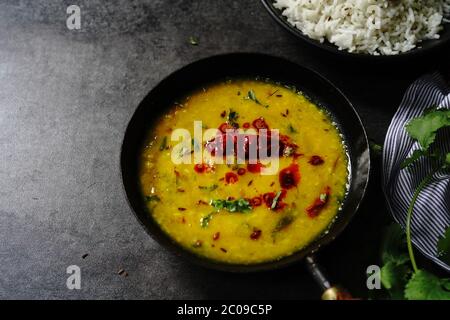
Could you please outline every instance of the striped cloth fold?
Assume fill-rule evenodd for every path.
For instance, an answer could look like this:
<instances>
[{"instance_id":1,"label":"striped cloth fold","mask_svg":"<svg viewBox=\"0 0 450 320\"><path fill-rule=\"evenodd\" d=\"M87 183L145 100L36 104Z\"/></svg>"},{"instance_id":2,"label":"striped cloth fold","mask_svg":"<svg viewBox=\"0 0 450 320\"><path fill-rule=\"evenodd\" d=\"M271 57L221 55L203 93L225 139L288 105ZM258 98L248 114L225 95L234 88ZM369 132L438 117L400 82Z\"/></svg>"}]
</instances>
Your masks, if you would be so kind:
<instances>
[{"instance_id":1,"label":"striped cloth fold","mask_svg":"<svg viewBox=\"0 0 450 320\"><path fill-rule=\"evenodd\" d=\"M419 144L409 137L405 129L405 125L411 119L422 115L425 109L434 106L450 109L450 89L440 74L436 73L421 77L411 85L404 96L402 101L390 124L384 143L382 160L383 170L383 187L388 206L395 220L405 229L407 210L416 187L432 169L431 161L423 157L410 169L400 169L401 163L418 148ZM439 259L437 251L437 242L450 224L450 175L443 172L437 172L430 183L420 194L414 208L411 226L413 244L421 253L449 272L450 266ZM450 152L450 131L448 128L440 131L433 147L440 152Z\"/></svg>"}]
</instances>

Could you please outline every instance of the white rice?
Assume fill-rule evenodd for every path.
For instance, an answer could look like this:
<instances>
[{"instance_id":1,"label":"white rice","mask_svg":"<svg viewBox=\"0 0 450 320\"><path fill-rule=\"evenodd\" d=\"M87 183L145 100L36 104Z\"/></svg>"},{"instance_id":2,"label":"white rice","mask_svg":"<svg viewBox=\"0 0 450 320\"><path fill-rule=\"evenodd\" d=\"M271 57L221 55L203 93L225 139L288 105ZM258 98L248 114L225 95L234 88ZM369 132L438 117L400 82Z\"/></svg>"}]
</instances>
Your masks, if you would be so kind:
<instances>
[{"instance_id":1,"label":"white rice","mask_svg":"<svg viewBox=\"0 0 450 320\"><path fill-rule=\"evenodd\" d=\"M446 18L450 10L450 0L274 0L274 6L280 10L290 23L311 38L322 42L326 40L334 44L341 50L352 52L366 53L374 55L393 55L408 51L416 47L422 40L431 39L438 39L444 22L449 22Z\"/></svg>"}]
</instances>

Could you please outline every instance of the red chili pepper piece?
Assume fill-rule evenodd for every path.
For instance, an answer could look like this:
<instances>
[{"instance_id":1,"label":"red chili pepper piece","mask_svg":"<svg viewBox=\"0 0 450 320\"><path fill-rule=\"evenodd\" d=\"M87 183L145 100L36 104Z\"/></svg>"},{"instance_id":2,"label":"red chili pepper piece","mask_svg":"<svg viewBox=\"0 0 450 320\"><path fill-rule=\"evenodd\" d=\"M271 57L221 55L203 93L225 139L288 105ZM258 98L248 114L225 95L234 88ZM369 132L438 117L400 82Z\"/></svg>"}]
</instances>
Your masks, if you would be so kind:
<instances>
[{"instance_id":1,"label":"red chili pepper piece","mask_svg":"<svg viewBox=\"0 0 450 320\"><path fill-rule=\"evenodd\" d=\"M215 234L214 232L213 239L215 241L217 241L220 237L220 232L216 232Z\"/></svg>"},{"instance_id":2,"label":"red chili pepper piece","mask_svg":"<svg viewBox=\"0 0 450 320\"><path fill-rule=\"evenodd\" d=\"M263 129L269 129L269 127L265 121L264 118L260 117L261 118L255 119L252 123L253 127L258 130Z\"/></svg>"},{"instance_id":3,"label":"red chili pepper piece","mask_svg":"<svg viewBox=\"0 0 450 320\"><path fill-rule=\"evenodd\" d=\"M254 228L252 234L251 232L250 238L253 240L255 240L259 239L262 233L262 230L261 230Z\"/></svg>"},{"instance_id":4,"label":"red chili pepper piece","mask_svg":"<svg viewBox=\"0 0 450 320\"><path fill-rule=\"evenodd\" d=\"M325 207L329 200L331 189L331 188L327 186L317 199L315 199L314 203L308 207L306 209L307 213L310 218L314 218L318 216L323 208Z\"/></svg>"},{"instance_id":5,"label":"red chili pepper piece","mask_svg":"<svg viewBox=\"0 0 450 320\"><path fill-rule=\"evenodd\" d=\"M263 195L263 200L265 204L267 207L271 208L273 201L275 197L276 196L274 192L268 192Z\"/></svg>"},{"instance_id":6,"label":"red chili pepper piece","mask_svg":"<svg viewBox=\"0 0 450 320\"><path fill-rule=\"evenodd\" d=\"M246 173L246 169L242 168L239 168L237 172L237 174L241 176L245 174Z\"/></svg>"},{"instance_id":7,"label":"red chili pepper piece","mask_svg":"<svg viewBox=\"0 0 450 320\"><path fill-rule=\"evenodd\" d=\"M243 128L246 129L250 128L250 123L249 122L245 122L243 125Z\"/></svg>"},{"instance_id":8,"label":"red chili pepper piece","mask_svg":"<svg viewBox=\"0 0 450 320\"><path fill-rule=\"evenodd\" d=\"M225 176L225 180L227 184L232 184L237 182L238 181L238 177L235 173L231 172L227 172Z\"/></svg>"},{"instance_id":9,"label":"red chili pepper piece","mask_svg":"<svg viewBox=\"0 0 450 320\"><path fill-rule=\"evenodd\" d=\"M312 165L314 165L314 166L323 164L324 162L323 158L317 155L313 155L308 162Z\"/></svg>"},{"instance_id":10,"label":"red chili pepper piece","mask_svg":"<svg viewBox=\"0 0 450 320\"><path fill-rule=\"evenodd\" d=\"M248 163L247 166L247 170L252 173L260 173L262 169L264 166L260 163L252 164Z\"/></svg>"},{"instance_id":11,"label":"red chili pepper piece","mask_svg":"<svg viewBox=\"0 0 450 320\"><path fill-rule=\"evenodd\" d=\"M227 128L228 130L233 129L233 127L227 123L223 123L219 126L218 130L222 132L222 133L226 133Z\"/></svg>"},{"instance_id":12,"label":"red chili pepper piece","mask_svg":"<svg viewBox=\"0 0 450 320\"><path fill-rule=\"evenodd\" d=\"M279 180L280 184L283 189L289 189L293 187L297 186L300 180L300 176L298 164L294 164L296 163L290 165L290 166L286 168L281 170L279 176Z\"/></svg>"},{"instance_id":13,"label":"red chili pepper piece","mask_svg":"<svg viewBox=\"0 0 450 320\"><path fill-rule=\"evenodd\" d=\"M261 197L257 196L257 197L252 198L250 202L251 206L254 207L260 206L262 204L262 200Z\"/></svg>"},{"instance_id":14,"label":"red chili pepper piece","mask_svg":"<svg viewBox=\"0 0 450 320\"><path fill-rule=\"evenodd\" d=\"M206 171L207 165L205 164L197 164L194 166L194 170L198 173L204 173Z\"/></svg>"}]
</instances>

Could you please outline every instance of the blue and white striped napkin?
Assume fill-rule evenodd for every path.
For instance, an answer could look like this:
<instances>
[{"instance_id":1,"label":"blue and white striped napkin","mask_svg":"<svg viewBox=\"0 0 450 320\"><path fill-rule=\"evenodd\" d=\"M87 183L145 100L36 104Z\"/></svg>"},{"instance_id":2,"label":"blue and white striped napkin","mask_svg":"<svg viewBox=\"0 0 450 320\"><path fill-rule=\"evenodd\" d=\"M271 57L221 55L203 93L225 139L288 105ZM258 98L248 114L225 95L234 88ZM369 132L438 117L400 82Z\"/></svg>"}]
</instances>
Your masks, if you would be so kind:
<instances>
[{"instance_id":1,"label":"blue and white striped napkin","mask_svg":"<svg viewBox=\"0 0 450 320\"><path fill-rule=\"evenodd\" d=\"M432 169L431 161L422 157L411 169L400 169L401 162L420 146L406 132L405 125L411 119L422 115L424 110L432 106L438 106L450 109L450 89L440 75L436 73L427 75L414 82L407 91L389 127L384 144L383 153L383 187L389 208L395 220L404 228L406 220L406 212L415 189L422 180ZM450 272L450 266L440 260L437 254L437 242L450 224L450 175L438 171L434 176L432 181L420 194L414 208L412 223L412 241L415 247L424 255L446 270ZM450 130L445 129L437 136L435 147L442 152L450 152Z\"/></svg>"}]
</instances>

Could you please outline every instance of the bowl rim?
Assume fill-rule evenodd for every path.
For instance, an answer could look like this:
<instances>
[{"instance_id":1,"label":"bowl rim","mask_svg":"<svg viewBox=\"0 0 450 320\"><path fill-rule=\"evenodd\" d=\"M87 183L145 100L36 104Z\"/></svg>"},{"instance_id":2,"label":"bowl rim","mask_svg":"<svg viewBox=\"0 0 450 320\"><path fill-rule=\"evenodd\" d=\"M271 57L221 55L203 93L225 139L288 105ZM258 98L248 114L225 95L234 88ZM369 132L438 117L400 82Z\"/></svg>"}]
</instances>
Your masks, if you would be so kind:
<instances>
[{"instance_id":1,"label":"bowl rim","mask_svg":"<svg viewBox=\"0 0 450 320\"><path fill-rule=\"evenodd\" d=\"M164 248L173 253L196 265L210 269L235 273L243 273L258 272L279 269L292 265L303 259L307 256L316 253L319 249L333 241L340 235L351 221L358 210L365 196L368 187L371 169L370 152L369 144L367 134L361 118L351 102L339 88L335 86L332 82L317 72L309 68L291 61L285 58L273 55L254 52L231 52L206 57L187 64L163 77L159 82L157 82L141 101L133 113L126 127L122 142L120 154L120 169L122 184L122 189L129 207L132 213L149 236ZM345 103L356 118L359 129L361 129L364 146L366 165L364 175L364 183L360 188L360 196L354 208L351 212L345 213L346 220L340 228L332 230L333 233L323 234L316 239L306 247L297 251L292 254L277 260L272 260L255 264L238 264L226 263L207 258L189 251L176 242L161 229L154 232L144 223L136 211L135 204L131 202L128 192L124 177L125 157L125 148L128 134L131 129L133 120L140 109L144 107L145 103L155 90L188 69L204 64L216 59L234 59L237 57L257 57L277 60L284 63L292 64L312 74L318 79L325 82L329 86L339 95L344 99Z\"/></svg>"},{"instance_id":2,"label":"bowl rim","mask_svg":"<svg viewBox=\"0 0 450 320\"><path fill-rule=\"evenodd\" d=\"M375 61L393 61L402 59L419 57L432 52L444 46L450 39L448 36L444 41L438 41L439 39L424 40L427 41L427 47L417 46L409 51L400 53L395 55L372 55L367 53L351 52L345 50L341 50L335 45L325 40L324 43L313 39L304 34L301 30L290 24L285 17L281 14L280 10L274 7L273 0L260 0L263 5L271 17L282 27L293 35L317 48L319 48L333 54L336 54L343 57L352 58L365 59ZM421 42L418 45L425 43Z\"/></svg>"}]
</instances>

